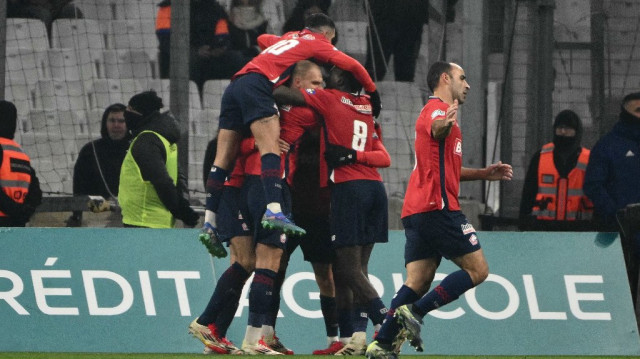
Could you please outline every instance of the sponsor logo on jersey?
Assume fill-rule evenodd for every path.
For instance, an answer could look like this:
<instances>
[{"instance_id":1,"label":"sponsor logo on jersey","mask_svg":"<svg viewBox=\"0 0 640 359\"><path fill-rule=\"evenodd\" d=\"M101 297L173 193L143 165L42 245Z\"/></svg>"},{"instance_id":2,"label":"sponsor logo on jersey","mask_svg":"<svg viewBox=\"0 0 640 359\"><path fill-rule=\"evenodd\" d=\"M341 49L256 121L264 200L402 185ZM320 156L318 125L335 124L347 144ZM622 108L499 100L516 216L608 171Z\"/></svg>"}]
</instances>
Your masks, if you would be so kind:
<instances>
[{"instance_id":1,"label":"sponsor logo on jersey","mask_svg":"<svg viewBox=\"0 0 640 359\"><path fill-rule=\"evenodd\" d=\"M371 105L355 105L353 106L355 110L361 113L367 114L371 114L372 113L372 109Z\"/></svg>"},{"instance_id":2,"label":"sponsor logo on jersey","mask_svg":"<svg viewBox=\"0 0 640 359\"><path fill-rule=\"evenodd\" d=\"M446 116L446 115L445 111L438 109L433 112L432 111L431 118L432 120L436 118L437 117L441 117Z\"/></svg>"},{"instance_id":3,"label":"sponsor logo on jersey","mask_svg":"<svg viewBox=\"0 0 640 359\"><path fill-rule=\"evenodd\" d=\"M280 236L280 242L284 244L285 242L286 244L287 240L286 234L282 233Z\"/></svg>"},{"instance_id":4,"label":"sponsor logo on jersey","mask_svg":"<svg viewBox=\"0 0 640 359\"><path fill-rule=\"evenodd\" d=\"M336 240L336 236L335 235L331 235L331 240L332 242Z\"/></svg>"},{"instance_id":5,"label":"sponsor logo on jersey","mask_svg":"<svg viewBox=\"0 0 640 359\"><path fill-rule=\"evenodd\" d=\"M317 39L311 34L306 34L302 36L302 39L309 40L313 40Z\"/></svg>"},{"instance_id":6,"label":"sponsor logo on jersey","mask_svg":"<svg viewBox=\"0 0 640 359\"><path fill-rule=\"evenodd\" d=\"M282 105L280 108L281 110L286 112L290 112L290 111L292 108L292 106L290 105Z\"/></svg>"},{"instance_id":7,"label":"sponsor logo on jersey","mask_svg":"<svg viewBox=\"0 0 640 359\"><path fill-rule=\"evenodd\" d=\"M249 231L248 225L246 223L242 223L242 226L241 224L243 231Z\"/></svg>"},{"instance_id":8,"label":"sponsor logo on jersey","mask_svg":"<svg viewBox=\"0 0 640 359\"><path fill-rule=\"evenodd\" d=\"M469 239L469 241L473 246L474 244L474 246L478 244L478 240L476 235L474 234L472 234Z\"/></svg>"},{"instance_id":9,"label":"sponsor logo on jersey","mask_svg":"<svg viewBox=\"0 0 640 359\"><path fill-rule=\"evenodd\" d=\"M461 229L464 235L471 234L469 233L474 233L475 231L474 227L469 223L465 224L463 224L461 225Z\"/></svg>"},{"instance_id":10,"label":"sponsor logo on jersey","mask_svg":"<svg viewBox=\"0 0 640 359\"><path fill-rule=\"evenodd\" d=\"M353 104L350 99L347 98L343 96L341 98L341 102L344 104L351 106L353 106Z\"/></svg>"},{"instance_id":11,"label":"sponsor logo on jersey","mask_svg":"<svg viewBox=\"0 0 640 359\"><path fill-rule=\"evenodd\" d=\"M457 155L462 156L462 142L460 138L456 138L455 140L454 153L455 154Z\"/></svg>"},{"instance_id":12,"label":"sponsor logo on jersey","mask_svg":"<svg viewBox=\"0 0 640 359\"><path fill-rule=\"evenodd\" d=\"M315 89L307 89L305 90L308 94L313 95L316 93Z\"/></svg>"}]
</instances>

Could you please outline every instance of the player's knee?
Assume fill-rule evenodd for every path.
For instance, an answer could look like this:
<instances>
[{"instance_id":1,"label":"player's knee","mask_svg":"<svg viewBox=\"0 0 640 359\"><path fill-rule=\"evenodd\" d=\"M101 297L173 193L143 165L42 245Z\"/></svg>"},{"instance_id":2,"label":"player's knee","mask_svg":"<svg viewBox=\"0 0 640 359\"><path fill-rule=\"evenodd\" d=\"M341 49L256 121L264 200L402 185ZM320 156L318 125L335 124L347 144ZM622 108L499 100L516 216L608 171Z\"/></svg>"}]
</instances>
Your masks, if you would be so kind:
<instances>
[{"instance_id":1,"label":"player's knee","mask_svg":"<svg viewBox=\"0 0 640 359\"><path fill-rule=\"evenodd\" d=\"M481 263L473 268L472 270L468 271L470 275L474 285L475 287L486 280L489 274L489 269L487 264L486 261L482 263Z\"/></svg>"},{"instance_id":2,"label":"player's knee","mask_svg":"<svg viewBox=\"0 0 640 359\"><path fill-rule=\"evenodd\" d=\"M237 256L237 262L249 273L253 272L255 269L255 256L247 255L241 255Z\"/></svg>"}]
</instances>

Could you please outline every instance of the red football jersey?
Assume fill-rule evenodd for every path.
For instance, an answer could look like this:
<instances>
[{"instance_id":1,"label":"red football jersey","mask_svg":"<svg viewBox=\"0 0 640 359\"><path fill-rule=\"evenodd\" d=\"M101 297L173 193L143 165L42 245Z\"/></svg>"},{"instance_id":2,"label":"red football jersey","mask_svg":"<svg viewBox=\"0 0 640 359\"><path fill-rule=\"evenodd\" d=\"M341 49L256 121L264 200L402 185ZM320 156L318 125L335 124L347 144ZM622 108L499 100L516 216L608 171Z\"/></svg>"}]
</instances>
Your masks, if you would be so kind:
<instances>
[{"instance_id":1,"label":"red football jersey","mask_svg":"<svg viewBox=\"0 0 640 359\"><path fill-rule=\"evenodd\" d=\"M252 72L263 74L274 84L281 84L286 78L286 71L300 60L314 59L323 63L330 63L344 70L351 72L367 91L371 92L376 90L375 84L363 66L357 61L337 49L321 34L306 29L299 32L289 32L280 37L273 35L264 34L259 36L258 41L261 47L268 46L235 74L233 78Z\"/></svg>"},{"instance_id":2,"label":"red football jersey","mask_svg":"<svg viewBox=\"0 0 640 359\"><path fill-rule=\"evenodd\" d=\"M329 143L353 149L357 151L371 151L373 147L373 141L375 135L374 122L371 112L371 104L367 96L357 96L333 89L302 90L307 104L323 115L327 131ZM355 180L372 180L383 181L376 168L359 163L355 163L334 169L330 178L334 183L338 183Z\"/></svg>"},{"instance_id":3,"label":"red football jersey","mask_svg":"<svg viewBox=\"0 0 640 359\"><path fill-rule=\"evenodd\" d=\"M280 138L292 145L300 139L304 132L320 125L320 119L316 112L305 106L282 106L280 109ZM254 153L250 154L245 163L245 173L256 175L261 175L261 156L257 149ZM281 169L284 173L285 167L285 161L287 158L287 154L281 154Z\"/></svg>"},{"instance_id":4,"label":"red football jersey","mask_svg":"<svg viewBox=\"0 0 640 359\"><path fill-rule=\"evenodd\" d=\"M416 122L416 138L415 143L416 165L411 173L404 201L401 217L406 217L414 214L444 209L446 204L442 194L446 192L447 210L460 210L458 198L462 160L462 136L458 123L454 124L449 135L443 140L439 141L433 138L431 131L432 122L445 118L447 109L449 105L436 97L430 97L427 103L423 108Z\"/></svg>"}]
</instances>

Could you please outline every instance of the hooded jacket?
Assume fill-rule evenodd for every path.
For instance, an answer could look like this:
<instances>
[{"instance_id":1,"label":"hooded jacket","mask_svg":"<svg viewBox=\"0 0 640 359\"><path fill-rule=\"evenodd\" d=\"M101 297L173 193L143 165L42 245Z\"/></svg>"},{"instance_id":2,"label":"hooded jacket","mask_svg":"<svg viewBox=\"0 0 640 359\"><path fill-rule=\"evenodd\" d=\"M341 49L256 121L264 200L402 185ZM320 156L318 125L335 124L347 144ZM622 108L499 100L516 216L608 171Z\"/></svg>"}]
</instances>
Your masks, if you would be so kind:
<instances>
[{"instance_id":1,"label":"hooded jacket","mask_svg":"<svg viewBox=\"0 0 640 359\"><path fill-rule=\"evenodd\" d=\"M599 140L593 148L585 176L584 191L594 204L594 213L603 226L602 230L617 230L615 219L616 211L632 203L640 203L640 122L631 123L623 121L618 121L612 130Z\"/></svg>"},{"instance_id":2,"label":"hooded jacket","mask_svg":"<svg viewBox=\"0 0 640 359\"><path fill-rule=\"evenodd\" d=\"M73 186L73 195L99 195L105 198L118 195L119 179L121 166L129 146L131 137L128 133L122 140L112 140L109 136L107 130L107 120L108 116L112 111L110 105L103 114L101 124L101 138L90 142L84 145L80 151L74 167Z\"/></svg>"}]
</instances>

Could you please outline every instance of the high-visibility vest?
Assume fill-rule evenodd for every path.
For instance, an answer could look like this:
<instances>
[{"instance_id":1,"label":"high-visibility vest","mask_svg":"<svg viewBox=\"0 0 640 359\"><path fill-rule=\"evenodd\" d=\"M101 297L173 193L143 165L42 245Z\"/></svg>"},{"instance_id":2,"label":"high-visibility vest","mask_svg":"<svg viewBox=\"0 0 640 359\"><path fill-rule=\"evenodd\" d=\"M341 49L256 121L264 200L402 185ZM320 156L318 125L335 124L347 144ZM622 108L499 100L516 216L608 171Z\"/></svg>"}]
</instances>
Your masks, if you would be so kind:
<instances>
[{"instance_id":1,"label":"high-visibility vest","mask_svg":"<svg viewBox=\"0 0 640 359\"><path fill-rule=\"evenodd\" d=\"M549 143L544 145L541 151L538 169L538 192L536 196L536 203L533 208L532 213L539 220L560 220L564 221L585 220L591 219L593 210L593 206L591 202L583 193L583 186L585 173L589 158L590 152L587 148L582 148L575 168L570 171L567 178L561 178L555 166L553 159L554 143Z\"/></svg>"},{"instance_id":2,"label":"high-visibility vest","mask_svg":"<svg viewBox=\"0 0 640 359\"><path fill-rule=\"evenodd\" d=\"M140 133L132 142L123 162L121 170L118 200L120 204L123 217L123 223L140 227L157 228L173 228L175 225L175 219L171 213L165 206L160 199L152 183L143 179L138 165L133 157L131 150L135 142L142 133L153 133L161 140L164 146L166 154L166 168L175 186L178 177L177 144L172 144L161 135L153 131L146 130Z\"/></svg>"},{"instance_id":3,"label":"high-visibility vest","mask_svg":"<svg viewBox=\"0 0 640 359\"><path fill-rule=\"evenodd\" d=\"M155 28L157 33L158 32L170 31L171 8L170 6L165 6L163 7L159 7L157 14Z\"/></svg>"},{"instance_id":4,"label":"high-visibility vest","mask_svg":"<svg viewBox=\"0 0 640 359\"><path fill-rule=\"evenodd\" d=\"M11 139L0 137L0 143L3 153L2 164L0 167L0 186L5 193L14 201L18 203L23 203L28 192L29 186L31 182L31 171L30 158L22 149L18 143ZM0 210L0 217L7 217L7 215Z\"/></svg>"}]
</instances>

